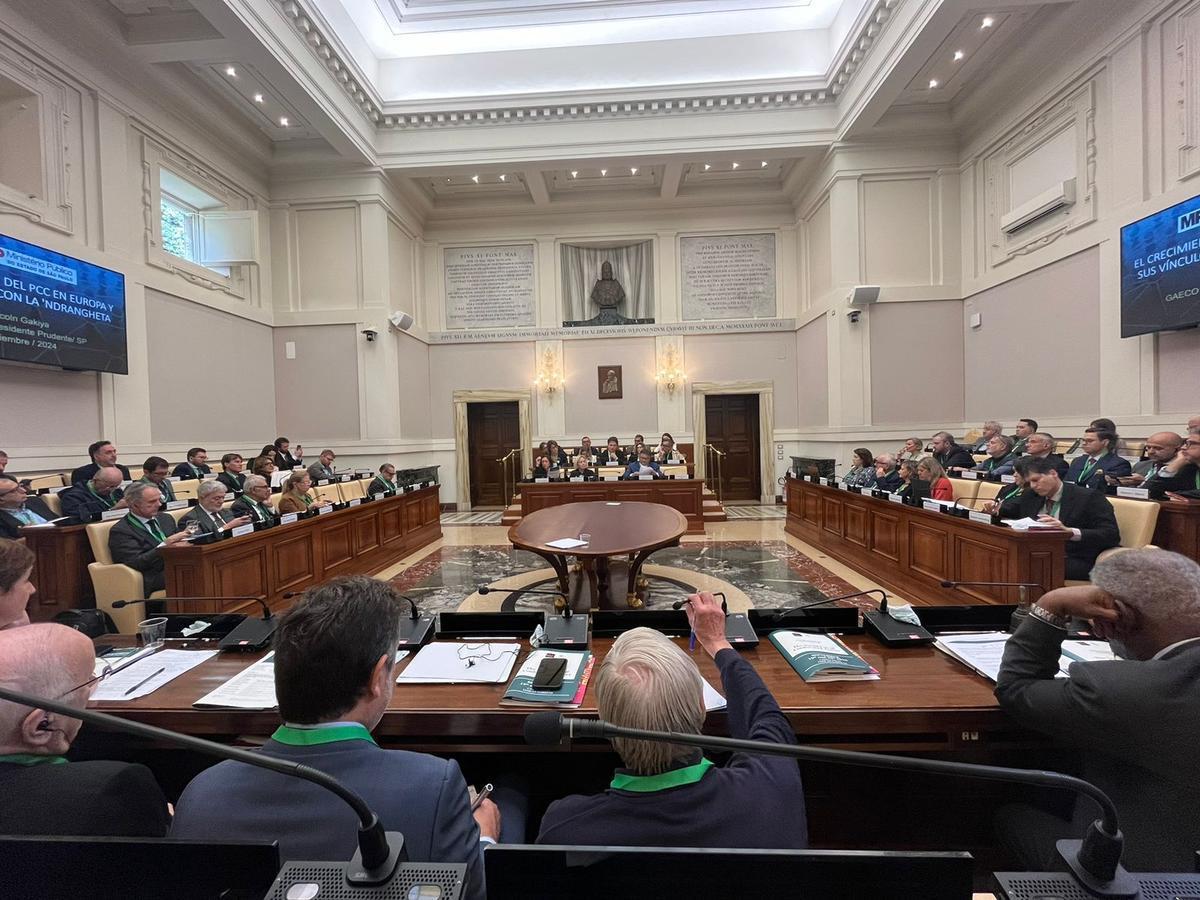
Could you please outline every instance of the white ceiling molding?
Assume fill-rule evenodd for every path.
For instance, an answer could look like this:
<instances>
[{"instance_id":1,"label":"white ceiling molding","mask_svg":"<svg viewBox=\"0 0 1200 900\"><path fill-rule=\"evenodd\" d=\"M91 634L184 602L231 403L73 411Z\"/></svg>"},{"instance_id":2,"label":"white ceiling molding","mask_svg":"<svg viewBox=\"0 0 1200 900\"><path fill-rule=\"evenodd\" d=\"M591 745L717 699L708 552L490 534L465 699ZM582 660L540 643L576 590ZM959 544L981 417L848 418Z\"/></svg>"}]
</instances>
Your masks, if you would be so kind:
<instances>
[{"instance_id":1,"label":"white ceiling molding","mask_svg":"<svg viewBox=\"0 0 1200 900\"><path fill-rule=\"evenodd\" d=\"M537 103L529 102L514 105L469 109L440 109L389 114L373 87L357 74L358 70L335 36L322 32L319 17L306 7L304 0L274 0L297 32L303 36L313 53L334 76L368 119L381 129L434 129L470 126L701 114L812 107L832 104L854 74L902 0L875 0L859 21L859 30L840 55L835 70L827 74L824 86L790 90L746 90L665 98L653 97L615 101Z\"/></svg>"}]
</instances>

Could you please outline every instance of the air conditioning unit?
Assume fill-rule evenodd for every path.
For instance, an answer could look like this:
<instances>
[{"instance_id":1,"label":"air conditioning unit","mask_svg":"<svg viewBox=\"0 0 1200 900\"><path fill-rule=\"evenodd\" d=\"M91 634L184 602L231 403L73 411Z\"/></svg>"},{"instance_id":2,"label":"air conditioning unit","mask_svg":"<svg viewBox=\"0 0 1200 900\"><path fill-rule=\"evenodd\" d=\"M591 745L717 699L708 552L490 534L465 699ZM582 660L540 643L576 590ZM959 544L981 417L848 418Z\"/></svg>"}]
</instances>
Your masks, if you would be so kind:
<instances>
[{"instance_id":1,"label":"air conditioning unit","mask_svg":"<svg viewBox=\"0 0 1200 900\"><path fill-rule=\"evenodd\" d=\"M1075 201L1076 179L1069 178L1000 217L1000 230L1005 234L1011 235L1045 216L1063 208L1073 205Z\"/></svg>"}]
</instances>

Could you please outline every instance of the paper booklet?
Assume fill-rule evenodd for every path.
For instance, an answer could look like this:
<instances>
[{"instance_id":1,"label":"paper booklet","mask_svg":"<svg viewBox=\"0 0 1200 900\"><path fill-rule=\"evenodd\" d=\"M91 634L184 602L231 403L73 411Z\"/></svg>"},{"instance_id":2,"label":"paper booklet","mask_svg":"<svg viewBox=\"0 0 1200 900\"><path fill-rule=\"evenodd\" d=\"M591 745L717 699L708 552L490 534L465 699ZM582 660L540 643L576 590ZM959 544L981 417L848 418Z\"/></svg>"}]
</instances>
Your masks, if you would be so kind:
<instances>
[{"instance_id":1,"label":"paper booklet","mask_svg":"<svg viewBox=\"0 0 1200 900\"><path fill-rule=\"evenodd\" d=\"M879 680L879 672L833 636L781 630L769 634L770 641L806 682L853 681Z\"/></svg>"},{"instance_id":2,"label":"paper booklet","mask_svg":"<svg viewBox=\"0 0 1200 900\"><path fill-rule=\"evenodd\" d=\"M517 672L501 700L502 705L571 708L578 708L582 703L596 658L588 651L538 650L532 651ZM562 687L554 691L532 689L533 680L541 661L548 658L562 658L567 660Z\"/></svg>"},{"instance_id":3,"label":"paper booklet","mask_svg":"<svg viewBox=\"0 0 1200 900\"><path fill-rule=\"evenodd\" d=\"M993 682L997 681L1005 647L1010 635L1004 632L986 632L970 634L941 635L935 642L935 647ZM1059 660L1059 671L1055 677L1065 678L1072 663L1082 661L1101 661L1117 659L1107 642L1094 640L1071 640L1063 643Z\"/></svg>"}]
</instances>

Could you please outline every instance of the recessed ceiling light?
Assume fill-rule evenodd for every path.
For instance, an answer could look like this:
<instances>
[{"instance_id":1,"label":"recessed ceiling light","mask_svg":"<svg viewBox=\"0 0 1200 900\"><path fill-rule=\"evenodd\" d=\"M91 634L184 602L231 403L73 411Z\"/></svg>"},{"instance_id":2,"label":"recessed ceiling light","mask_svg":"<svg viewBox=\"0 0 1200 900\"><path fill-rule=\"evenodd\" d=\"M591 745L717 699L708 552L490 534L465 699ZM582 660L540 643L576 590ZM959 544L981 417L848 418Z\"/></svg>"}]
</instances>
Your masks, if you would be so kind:
<instances>
[{"instance_id":1,"label":"recessed ceiling light","mask_svg":"<svg viewBox=\"0 0 1200 900\"><path fill-rule=\"evenodd\" d=\"M764 168L768 166L768 161L762 161L760 164L760 168Z\"/></svg>"},{"instance_id":2,"label":"recessed ceiling light","mask_svg":"<svg viewBox=\"0 0 1200 900\"><path fill-rule=\"evenodd\" d=\"M931 79L929 82L929 89L935 89L939 86L939 82L935 79Z\"/></svg>"},{"instance_id":3,"label":"recessed ceiling light","mask_svg":"<svg viewBox=\"0 0 1200 900\"><path fill-rule=\"evenodd\" d=\"M704 170L705 172L709 171L712 167L711 164L704 164Z\"/></svg>"},{"instance_id":4,"label":"recessed ceiling light","mask_svg":"<svg viewBox=\"0 0 1200 900\"><path fill-rule=\"evenodd\" d=\"M259 93L254 93L254 101L260 104L264 102L264 98L263 94Z\"/></svg>"},{"instance_id":5,"label":"recessed ceiling light","mask_svg":"<svg viewBox=\"0 0 1200 900\"><path fill-rule=\"evenodd\" d=\"M993 26L995 22L994 18L991 16L985 16L981 22L981 29L985 29L989 28Z\"/></svg>"},{"instance_id":6,"label":"recessed ceiling light","mask_svg":"<svg viewBox=\"0 0 1200 900\"><path fill-rule=\"evenodd\" d=\"M578 174L578 170L572 170L570 173L572 179L577 178Z\"/></svg>"},{"instance_id":7,"label":"recessed ceiling light","mask_svg":"<svg viewBox=\"0 0 1200 900\"><path fill-rule=\"evenodd\" d=\"M956 61L961 61L965 57L965 53L961 50L956 50L952 58Z\"/></svg>"},{"instance_id":8,"label":"recessed ceiling light","mask_svg":"<svg viewBox=\"0 0 1200 900\"><path fill-rule=\"evenodd\" d=\"M631 167L630 170L631 175L635 176L638 172L638 167Z\"/></svg>"},{"instance_id":9,"label":"recessed ceiling light","mask_svg":"<svg viewBox=\"0 0 1200 900\"><path fill-rule=\"evenodd\" d=\"M479 184L480 178L481 177L477 174L471 177L471 179L475 184Z\"/></svg>"},{"instance_id":10,"label":"recessed ceiling light","mask_svg":"<svg viewBox=\"0 0 1200 900\"><path fill-rule=\"evenodd\" d=\"M225 75L232 77L237 77L237 72L234 66L230 65L225 68Z\"/></svg>"},{"instance_id":11,"label":"recessed ceiling light","mask_svg":"<svg viewBox=\"0 0 1200 900\"><path fill-rule=\"evenodd\" d=\"M445 180L447 184L453 183L452 182L452 178L448 177Z\"/></svg>"},{"instance_id":12,"label":"recessed ceiling light","mask_svg":"<svg viewBox=\"0 0 1200 900\"><path fill-rule=\"evenodd\" d=\"M289 127L289 119L286 117L281 117L279 120L279 124L283 127Z\"/></svg>"},{"instance_id":13,"label":"recessed ceiling light","mask_svg":"<svg viewBox=\"0 0 1200 900\"><path fill-rule=\"evenodd\" d=\"M607 169L601 169L600 172L602 176L602 177L606 177L607 173Z\"/></svg>"},{"instance_id":14,"label":"recessed ceiling light","mask_svg":"<svg viewBox=\"0 0 1200 900\"><path fill-rule=\"evenodd\" d=\"M731 165L731 169L734 170L738 169L740 165L740 163L736 161L734 161Z\"/></svg>"},{"instance_id":15,"label":"recessed ceiling light","mask_svg":"<svg viewBox=\"0 0 1200 900\"><path fill-rule=\"evenodd\" d=\"M498 179L502 182L506 182L506 178L507 178L506 174L500 174Z\"/></svg>"}]
</instances>

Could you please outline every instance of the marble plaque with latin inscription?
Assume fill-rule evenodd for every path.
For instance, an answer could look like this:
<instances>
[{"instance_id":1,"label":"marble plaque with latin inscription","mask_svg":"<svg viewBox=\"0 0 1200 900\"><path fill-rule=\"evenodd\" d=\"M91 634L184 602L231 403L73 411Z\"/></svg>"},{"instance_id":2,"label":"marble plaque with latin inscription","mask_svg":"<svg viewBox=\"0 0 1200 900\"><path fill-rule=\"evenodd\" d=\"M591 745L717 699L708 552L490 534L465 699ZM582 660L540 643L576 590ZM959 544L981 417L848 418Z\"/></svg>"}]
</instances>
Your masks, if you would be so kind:
<instances>
[{"instance_id":1,"label":"marble plaque with latin inscription","mask_svg":"<svg viewBox=\"0 0 1200 900\"><path fill-rule=\"evenodd\" d=\"M683 320L688 321L715 319L769 318L776 316L776 243L774 234L684 236L680 240L680 255Z\"/></svg>"},{"instance_id":2,"label":"marble plaque with latin inscription","mask_svg":"<svg viewBox=\"0 0 1200 900\"><path fill-rule=\"evenodd\" d=\"M448 248L444 250L444 271L446 314L446 327L450 330L484 328L529 327L535 325L534 268L534 246L529 244L484 247Z\"/></svg>"}]
</instances>

